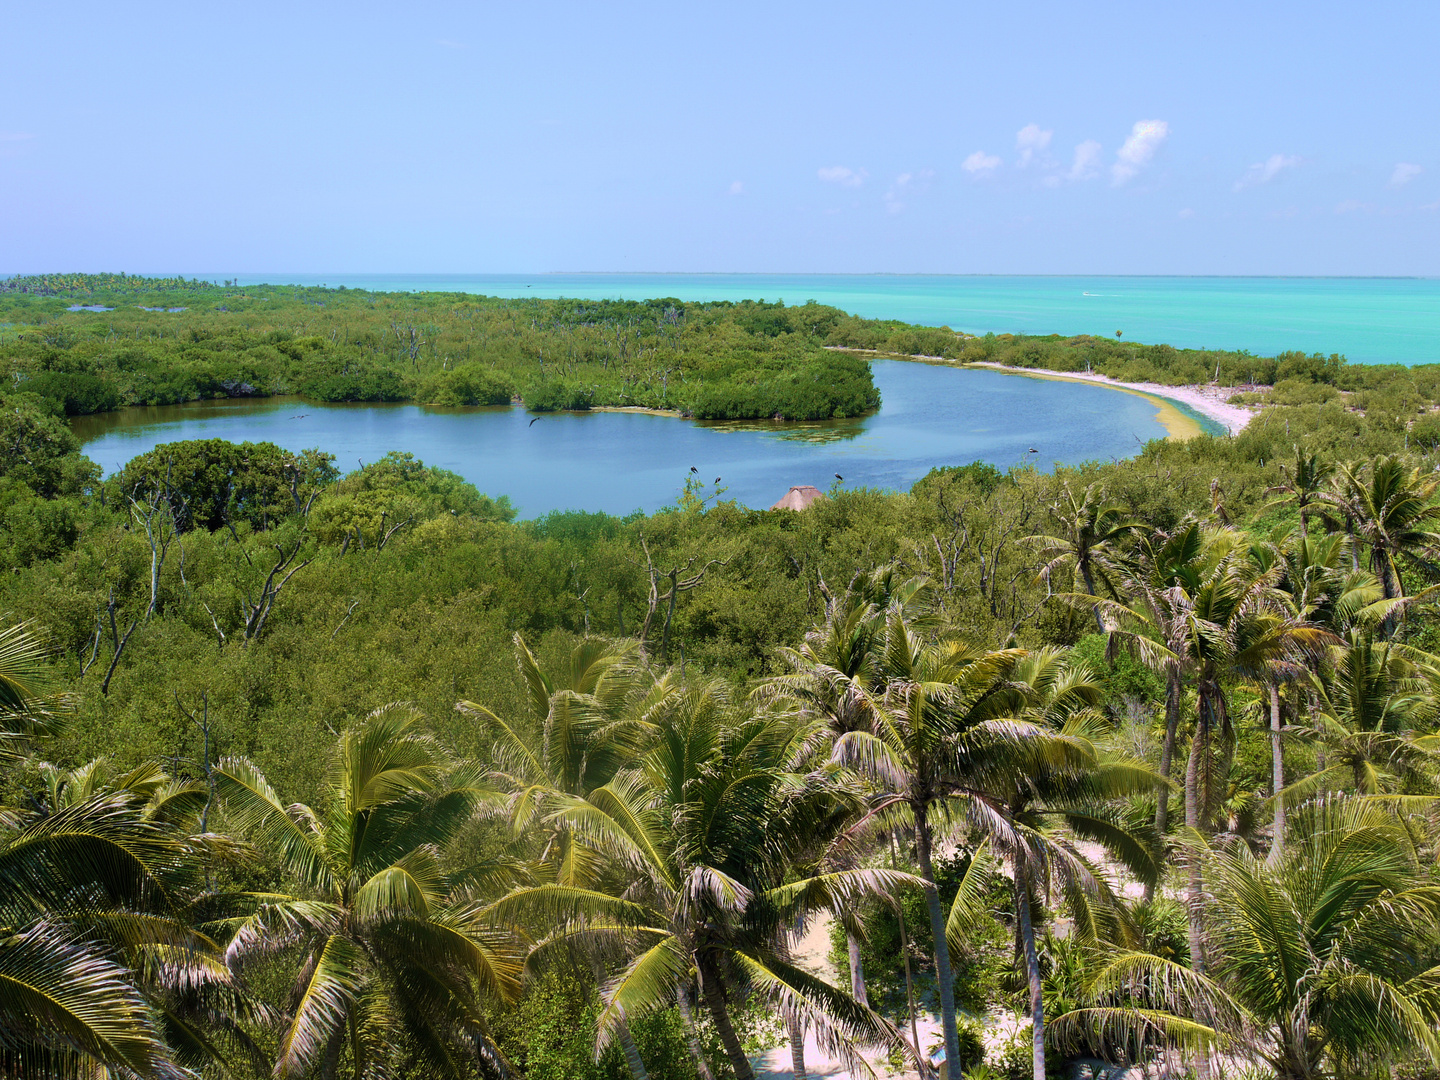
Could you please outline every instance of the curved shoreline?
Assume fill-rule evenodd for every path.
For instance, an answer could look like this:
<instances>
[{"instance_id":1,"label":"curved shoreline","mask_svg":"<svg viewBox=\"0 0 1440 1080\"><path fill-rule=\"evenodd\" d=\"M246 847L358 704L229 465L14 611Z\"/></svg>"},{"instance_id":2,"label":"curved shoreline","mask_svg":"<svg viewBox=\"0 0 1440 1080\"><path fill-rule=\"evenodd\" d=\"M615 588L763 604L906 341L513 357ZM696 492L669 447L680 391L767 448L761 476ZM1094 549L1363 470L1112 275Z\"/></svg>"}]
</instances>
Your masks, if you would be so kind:
<instances>
[{"instance_id":1,"label":"curved shoreline","mask_svg":"<svg viewBox=\"0 0 1440 1080\"><path fill-rule=\"evenodd\" d=\"M1059 381L1072 381L1105 387L1145 398L1158 407L1157 419L1167 431L1166 438L1184 441L1204 433L1200 423L1177 406L1183 405L1221 426L1228 434L1236 434L1248 424L1255 414L1254 410L1230 404L1221 398L1222 391L1198 385L1167 386L1162 384L1119 381L1104 375L1056 371L1051 369L1018 367L985 361L962 362L942 357L917 354L902 354L839 346L823 346L828 349L956 368L982 368L1002 373Z\"/></svg>"},{"instance_id":2,"label":"curved shoreline","mask_svg":"<svg viewBox=\"0 0 1440 1080\"><path fill-rule=\"evenodd\" d=\"M1168 386L1154 383L1119 381L1103 375L1025 368L980 361L965 365L1039 378L1093 384L1139 395L1155 402L1162 410L1160 421L1170 433L1169 437L1184 440L1202 433L1199 425L1177 408L1176 403L1182 404L1219 424L1230 434L1237 434L1246 427L1255 414L1254 410L1229 403L1219 397L1219 392L1197 385ZM1189 431L1183 434L1172 429L1172 420L1167 419L1166 413L1174 413L1174 420Z\"/></svg>"}]
</instances>

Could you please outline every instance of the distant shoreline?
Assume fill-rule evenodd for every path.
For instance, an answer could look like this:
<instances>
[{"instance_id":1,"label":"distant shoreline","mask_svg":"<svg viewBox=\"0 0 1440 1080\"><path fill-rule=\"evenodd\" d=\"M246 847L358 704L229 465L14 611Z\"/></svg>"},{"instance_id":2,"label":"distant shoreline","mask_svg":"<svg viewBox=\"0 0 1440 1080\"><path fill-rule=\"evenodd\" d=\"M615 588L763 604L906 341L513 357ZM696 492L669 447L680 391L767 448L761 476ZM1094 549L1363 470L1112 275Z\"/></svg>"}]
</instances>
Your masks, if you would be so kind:
<instances>
[{"instance_id":1,"label":"distant shoreline","mask_svg":"<svg viewBox=\"0 0 1440 1080\"><path fill-rule=\"evenodd\" d=\"M1161 423L1166 426L1169 437L1183 440L1201 434L1200 426L1173 405L1178 401L1224 427L1229 434L1236 434L1243 430L1255 416L1255 410L1231 404L1224 398L1237 392L1238 388L1220 388L1194 384L1174 386L1145 382L1124 382L1102 375L1027 368L976 361L966 365L1039 378L1087 383L1134 393L1155 401L1162 406ZM1174 418L1167 418L1166 411L1174 413Z\"/></svg>"},{"instance_id":2,"label":"distant shoreline","mask_svg":"<svg viewBox=\"0 0 1440 1080\"><path fill-rule=\"evenodd\" d=\"M1239 389L1191 385L1171 386L1145 382L1123 382L1103 375L1056 371L1051 369L1021 367L984 361L963 362L936 356L893 353L837 346L825 346L832 350L862 353L878 357L952 367L957 369L982 368L1002 373L1056 381L1069 381L1101 386L1146 398L1159 408L1158 420L1166 430L1167 438L1182 442L1205 433L1200 424L1176 406L1178 402L1220 425L1229 433L1234 435L1245 428L1255 414L1254 410L1230 404L1225 398Z\"/></svg>"}]
</instances>

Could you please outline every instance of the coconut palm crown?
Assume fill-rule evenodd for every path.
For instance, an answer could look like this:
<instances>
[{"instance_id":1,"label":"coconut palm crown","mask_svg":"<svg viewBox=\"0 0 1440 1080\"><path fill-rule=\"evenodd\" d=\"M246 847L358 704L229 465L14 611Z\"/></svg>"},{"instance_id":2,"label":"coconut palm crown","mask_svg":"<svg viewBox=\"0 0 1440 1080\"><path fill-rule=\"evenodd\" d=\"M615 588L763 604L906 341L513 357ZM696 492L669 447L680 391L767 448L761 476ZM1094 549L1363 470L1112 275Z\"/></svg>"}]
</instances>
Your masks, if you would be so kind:
<instances>
[{"instance_id":1,"label":"coconut palm crown","mask_svg":"<svg viewBox=\"0 0 1440 1080\"><path fill-rule=\"evenodd\" d=\"M357 1078L381 1066L402 1034L409 1052L441 1076L461 1078L476 1062L504 1075L512 1070L487 1036L481 1000L512 998L519 993L520 947L479 918L466 881L446 871L439 854L489 792L469 771L454 768L435 740L420 730L421 715L408 705L383 707L342 736L322 807L284 804L256 766L241 758L225 758L215 776L229 821L270 851L299 890L292 894L256 894L251 913L233 921L227 956L236 967L267 954L294 957L293 1007L281 1033L274 1073L281 1078L311 1072L327 1080L338 1075L343 1057Z\"/></svg>"}]
</instances>

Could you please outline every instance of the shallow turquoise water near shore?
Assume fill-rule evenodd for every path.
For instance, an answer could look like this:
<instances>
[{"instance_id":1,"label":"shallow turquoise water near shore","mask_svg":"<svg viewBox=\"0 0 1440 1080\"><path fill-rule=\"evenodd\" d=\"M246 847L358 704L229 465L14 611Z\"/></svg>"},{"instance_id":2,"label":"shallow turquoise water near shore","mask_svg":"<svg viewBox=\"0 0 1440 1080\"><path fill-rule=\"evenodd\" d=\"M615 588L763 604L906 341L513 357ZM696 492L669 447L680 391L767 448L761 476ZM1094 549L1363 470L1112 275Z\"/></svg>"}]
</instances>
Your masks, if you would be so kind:
<instances>
[{"instance_id":1,"label":"shallow turquoise water near shore","mask_svg":"<svg viewBox=\"0 0 1440 1080\"><path fill-rule=\"evenodd\" d=\"M507 297L533 296L599 299L673 297L686 300L783 299L788 305L813 299L861 316L951 327L968 332L1113 335L1119 329L1126 339L1181 347L1241 349L1266 356L1289 350L1343 354L1353 362L1414 364L1440 362L1440 278L1091 277L886 275L650 274L436 275L275 275L240 275L242 284L269 282L385 290L456 291Z\"/></svg>"},{"instance_id":2,"label":"shallow turquoise water near shore","mask_svg":"<svg viewBox=\"0 0 1440 1080\"><path fill-rule=\"evenodd\" d=\"M537 422L523 408L431 409L408 405L319 405L297 399L193 402L187 405L127 409L74 419L85 453L110 473L162 442L204 438L274 442L293 451L317 446L334 454L345 472L394 450L409 451L427 464L453 470L491 496L507 495L525 518L564 508L623 514L673 504L692 464L707 487L719 475L729 498L755 508L769 507L793 485L808 484L827 490L838 472L846 485L905 490L934 467L984 460L1002 469L1029 461L1040 467L1133 456L1149 439L1165 436L1153 402L1100 386L1016 377L997 372L894 361L876 361L873 374L883 396L882 410L868 418L817 424L703 424L667 416L622 412L544 414Z\"/></svg>"}]
</instances>

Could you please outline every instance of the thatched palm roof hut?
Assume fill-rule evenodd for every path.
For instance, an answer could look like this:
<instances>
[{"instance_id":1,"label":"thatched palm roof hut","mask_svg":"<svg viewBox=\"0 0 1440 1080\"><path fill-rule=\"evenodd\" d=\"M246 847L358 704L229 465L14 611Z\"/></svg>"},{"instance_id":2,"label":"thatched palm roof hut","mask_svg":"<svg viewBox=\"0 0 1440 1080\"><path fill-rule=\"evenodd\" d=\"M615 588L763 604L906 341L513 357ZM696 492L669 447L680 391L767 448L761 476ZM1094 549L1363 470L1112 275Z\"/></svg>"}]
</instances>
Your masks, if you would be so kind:
<instances>
[{"instance_id":1,"label":"thatched palm roof hut","mask_svg":"<svg viewBox=\"0 0 1440 1080\"><path fill-rule=\"evenodd\" d=\"M808 508L816 499L823 498L824 494L816 487L809 485L792 486L784 497L771 507L772 510L787 509L799 511Z\"/></svg>"}]
</instances>

